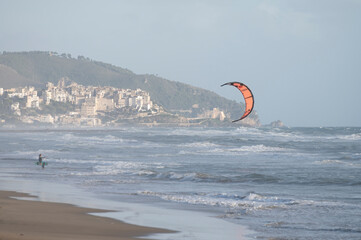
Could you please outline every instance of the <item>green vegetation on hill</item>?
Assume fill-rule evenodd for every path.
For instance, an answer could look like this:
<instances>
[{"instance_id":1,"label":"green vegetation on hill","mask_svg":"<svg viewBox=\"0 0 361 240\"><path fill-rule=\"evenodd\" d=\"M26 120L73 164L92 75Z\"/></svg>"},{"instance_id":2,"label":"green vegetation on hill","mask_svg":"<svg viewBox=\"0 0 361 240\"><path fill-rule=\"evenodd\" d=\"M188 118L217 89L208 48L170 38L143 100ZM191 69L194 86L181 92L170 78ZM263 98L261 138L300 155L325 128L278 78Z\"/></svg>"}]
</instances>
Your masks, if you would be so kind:
<instances>
[{"instance_id":1,"label":"green vegetation on hill","mask_svg":"<svg viewBox=\"0 0 361 240\"><path fill-rule=\"evenodd\" d=\"M36 52L3 52L0 56L0 64L7 67L0 68L0 86L9 86L14 83L13 87L17 87L20 83L24 86L31 85L38 87L43 87L46 82L57 83L60 78L67 77L76 82L83 85L104 86L109 86L133 89L140 88L150 93L152 100L156 103L161 105L167 110L190 110L194 104L198 104L200 109L209 110L216 107L231 115L232 120L241 117L241 112L242 104L227 99L220 96L213 92L178 82L168 80L154 75L146 74L136 74L126 69L108 64L91 60L81 56L73 58L68 54L59 54L52 52ZM11 79L12 76L3 72L11 70L17 72L17 80ZM253 113L250 117L258 121L257 114ZM11 76L7 78L1 77L2 76Z\"/></svg>"}]
</instances>

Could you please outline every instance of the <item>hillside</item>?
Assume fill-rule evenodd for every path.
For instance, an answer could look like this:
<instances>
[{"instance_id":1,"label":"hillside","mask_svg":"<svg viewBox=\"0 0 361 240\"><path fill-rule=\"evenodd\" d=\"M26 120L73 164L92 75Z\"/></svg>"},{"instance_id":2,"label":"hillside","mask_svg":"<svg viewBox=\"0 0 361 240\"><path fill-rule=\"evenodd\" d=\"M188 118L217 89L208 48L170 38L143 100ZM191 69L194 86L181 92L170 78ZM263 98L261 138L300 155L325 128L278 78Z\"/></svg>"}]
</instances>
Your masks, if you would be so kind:
<instances>
[{"instance_id":1,"label":"hillside","mask_svg":"<svg viewBox=\"0 0 361 240\"><path fill-rule=\"evenodd\" d=\"M149 92L154 102L162 106L168 111L190 110L194 104L198 104L199 109L209 110L216 107L222 110L233 119L240 117L241 113L242 104L227 99L220 96L213 92L178 82L168 80L154 75L146 74L136 74L127 69L96 61L80 56L73 58L68 54L59 54L51 52L5 52L0 55L0 87L6 88L31 85L38 87L44 87L45 82L51 82L56 83L61 77L67 77L76 82L83 85L104 86L113 86L113 87L134 89L139 88ZM253 112L249 119L259 123L257 114Z\"/></svg>"},{"instance_id":2,"label":"hillside","mask_svg":"<svg viewBox=\"0 0 361 240\"><path fill-rule=\"evenodd\" d=\"M39 85L40 83L27 78L23 76L18 73L12 68L2 64L0 64L0 85L1 87L7 89L5 88L20 87L26 85Z\"/></svg>"}]
</instances>

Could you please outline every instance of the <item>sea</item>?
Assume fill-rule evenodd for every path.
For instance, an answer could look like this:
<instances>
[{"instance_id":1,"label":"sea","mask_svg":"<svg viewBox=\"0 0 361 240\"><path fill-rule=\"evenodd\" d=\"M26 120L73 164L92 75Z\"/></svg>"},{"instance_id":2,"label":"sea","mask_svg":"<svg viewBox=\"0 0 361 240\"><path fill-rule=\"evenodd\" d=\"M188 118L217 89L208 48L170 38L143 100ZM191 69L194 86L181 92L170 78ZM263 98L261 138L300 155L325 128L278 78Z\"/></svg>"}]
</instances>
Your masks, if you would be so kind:
<instances>
[{"instance_id":1,"label":"sea","mask_svg":"<svg viewBox=\"0 0 361 240\"><path fill-rule=\"evenodd\" d=\"M49 192L57 192L59 201L97 202L124 213L114 216L122 220L172 229L181 233L157 237L157 239L212 239L238 239L361 239L361 127L275 128L249 128L243 127L221 128L151 128L125 127L106 129L62 129L58 128L44 129L0 129L0 189L7 185L22 191ZM44 169L35 164L40 153L48 164ZM81 199L87 193L94 200ZM232 231L241 232L236 234L226 234Z\"/></svg>"}]
</instances>

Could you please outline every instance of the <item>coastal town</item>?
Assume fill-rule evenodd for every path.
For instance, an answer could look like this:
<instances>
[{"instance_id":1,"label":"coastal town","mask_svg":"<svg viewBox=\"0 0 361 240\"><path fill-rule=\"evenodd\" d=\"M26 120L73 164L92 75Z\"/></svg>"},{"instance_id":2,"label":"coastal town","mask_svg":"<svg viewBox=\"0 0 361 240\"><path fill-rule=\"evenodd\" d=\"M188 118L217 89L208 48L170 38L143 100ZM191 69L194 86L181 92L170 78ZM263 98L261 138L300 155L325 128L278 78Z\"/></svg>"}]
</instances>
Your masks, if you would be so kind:
<instances>
[{"instance_id":1,"label":"coastal town","mask_svg":"<svg viewBox=\"0 0 361 240\"><path fill-rule=\"evenodd\" d=\"M10 114L14 116L20 122L26 124L42 124L76 126L114 126L123 123L137 122L146 125L156 125L160 123L171 123L179 125L186 125L198 124L200 119L216 119L223 122L226 117L225 114L217 108L204 112L193 118L187 118L174 114L166 112L163 108L152 101L149 93L141 89L123 89L106 86L84 86L64 77L55 84L48 82L43 89L37 89L33 86L5 89L0 88L0 96L12 100L10 106ZM0 123L5 124L7 119L0 119ZM198 108L195 103L194 108Z\"/></svg>"},{"instance_id":2,"label":"coastal town","mask_svg":"<svg viewBox=\"0 0 361 240\"><path fill-rule=\"evenodd\" d=\"M67 78L61 78L56 85L50 82L47 83L45 88L39 91L33 87L25 87L6 89L0 88L0 96L5 94L10 98L17 99L23 101L14 101L10 107L13 114L18 117L21 122L30 124L35 122L42 123L66 125L78 125L99 126L103 125L102 118L107 113L121 109L125 109L137 112L136 117L157 114L163 112L162 108L155 104L151 101L149 93L139 89L134 90L128 89L120 89L112 87L106 87L84 86L71 81ZM57 112L44 114L23 114L29 110L41 110L54 102L66 104L70 110L62 114Z\"/></svg>"}]
</instances>

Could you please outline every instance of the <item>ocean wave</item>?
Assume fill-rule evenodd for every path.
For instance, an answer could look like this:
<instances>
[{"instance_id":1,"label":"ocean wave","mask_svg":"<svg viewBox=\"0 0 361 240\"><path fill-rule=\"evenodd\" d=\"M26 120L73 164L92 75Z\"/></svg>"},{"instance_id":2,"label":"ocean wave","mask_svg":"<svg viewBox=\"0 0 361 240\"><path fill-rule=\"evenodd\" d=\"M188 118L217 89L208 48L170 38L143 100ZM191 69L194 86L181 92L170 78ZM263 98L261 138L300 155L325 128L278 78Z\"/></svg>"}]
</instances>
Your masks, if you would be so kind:
<instances>
[{"instance_id":1,"label":"ocean wave","mask_svg":"<svg viewBox=\"0 0 361 240\"><path fill-rule=\"evenodd\" d=\"M119 163L119 162L115 163L109 162L103 161L105 162L98 162L101 164L105 164L103 165L98 165L92 166L92 171L88 171L90 170L84 172L78 171L71 172L70 175L75 176L113 176L121 174L132 174L136 171L133 170L140 167L138 163L123 162ZM93 161L89 161L89 163L93 163ZM87 164L87 161L82 162Z\"/></svg>"},{"instance_id":2,"label":"ocean wave","mask_svg":"<svg viewBox=\"0 0 361 240\"><path fill-rule=\"evenodd\" d=\"M75 172L70 172L69 175L72 176L79 176L83 177L92 176L101 176L105 175L110 176L119 174L119 171L117 170L111 170L104 172L105 171L101 172L96 172L98 171L92 172L81 172L77 171Z\"/></svg>"},{"instance_id":3,"label":"ocean wave","mask_svg":"<svg viewBox=\"0 0 361 240\"><path fill-rule=\"evenodd\" d=\"M356 134L344 135L340 135L335 138L337 138L343 140L361 140L361 133L354 133Z\"/></svg>"},{"instance_id":4,"label":"ocean wave","mask_svg":"<svg viewBox=\"0 0 361 240\"><path fill-rule=\"evenodd\" d=\"M198 150L180 150L178 153L178 155L207 155L212 154L217 155L217 153L222 154L226 153L225 152L224 149L216 148L212 149L208 149Z\"/></svg>"},{"instance_id":5,"label":"ocean wave","mask_svg":"<svg viewBox=\"0 0 361 240\"><path fill-rule=\"evenodd\" d=\"M317 227L317 224L314 225L314 227L302 227L292 226L288 226L283 223L279 224L275 223L276 224L271 224L267 226L276 227L280 229L290 229L294 231L306 231L311 232L309 231L316 232L333 232L333 234L338 233L336 232L345 233L352 233L359 234L361 233L361 229L359 228L339 227L334 227L322 228ZM352 239L357 239L355 238L349 238ZM342 239L344 238L339 238Z\"/></svg>"},{"instance_id":6,"label":"ocean wave","mask_svg":"<svg viewBox=\"0 0 361 240\"><path fill-rule=\"evenodd\" d=\"M92 160L74 159L65 159L59 158L61 159L55 159L51 161L59 163L74 164L93 164L91 165L98 164L111 164L112 162L113 161L101 160Z\"/></svg>"},{"instance_id":7,"label":"ocean wave","mask_svg":"<svg viewBox=\"0 0 361 240\"><path fill-rule=\"evenodd\" d=\"M109 175L109 176L121 174L137 176L155 177L160 175L158 171L163 169L166 167L163 163L157 162L150 163L144 162L115 161L107 160L100 160L102 161L94 160L89 160L67 159L58 159L60 160L55 160L56 162L72 164L88 164L91 169L86 172L72 172L71 175L84 176L93 176L91 175L97 176L102 175L106 176ZM167 166L174 166L179 165L176 163L171 163Z\"/></svg>"},{"instance_id":8,"label":"ocean wave","mask_svg":"<svg viewBox=\"0 0 361 240\"><path fill-rule=\"evenodd\" d=\"M244 196L235 195L223 193L217 194L198 193L196 194L182 193L184 194L174 193L164 193L149 191L140 191L136 194L157 197L167 201L183 203L195 205L202 205L214 207L222 207L235 210L239 210L237 212L242 212L246 214L251 213L255 211L265 210L277 208L287 208L293 205L299 204L301 203L297 201L292 199L285 199L277 197L271 196L265 196L258 194L254 193L250 193Z\"/></svg>"},{"instance_id":9,"label":"ocean wave","mask_svg":"<svg viewBox=\"0 0 361 240\"><path fill-rule=\"evenodd\" d=\"M61 141L73 142L86 143L125 143L127 142L134 143L138 141L134 139L125 139L117 137L112 135L100 136L94 136L78 135L71 133L67 133L61 136L60 137Z\"/></svg>"},{"instance_id":10,"label":"ocean wave","mask_svg":"<svg viewBox=\"0 0 361 240\"><path fill-rule=\"evenodd\" d=\"M356 167L361 167L361 164L359 163L350 162L338 160L330 159L324 159L326 160L322 160L313 162L314 164L321 165L331 165L338 164L347 166Z\"/></svg>"},{"instance_id":11,"label":"ocean wave","mask_svg":"<svg viewBox=\"0 0 361 240\"><path fill-rule=\"evenodd\" d=\"M137 172L137 174L141 176L145 176L160 180L181 181L189 181L200 182L202 181L207 182L214 181L215 177L211 175L203 173L192 172L190 173L179 173L171 171L169 172L160 172L149 170L142 170Z\"/></svg>"},{"instance_id":12,"label":"ocean wave","mask_svg":"<svg viewBox=\"0 0 361 240\"><path fill-rule=\"evenodd\" d=\"M295 151L293 150L288 148L272 147L263 145L263 144L247 146L242 146L238 148L222 148L218 145L213 145L209 144L209 145L204 144L203 147L204 148L200 147L197 149L192 151L183 149L184 150L180 150L178 154L183 155L187 155L208 154L220 154L225 155L223 154L232 155L240 155L256 153L291 153Z\"/></svg>"},{"instance_id":13,"label":"ocean wave","mask_svg":"<svg viewBox=\"0 0 361 240\"><path fill-rule=\"evenodd\" d=\"M188 148L210 148L219 147L220 145L209 142L192 142L194 143L190 143L180 144L179 147Z\"/></svg>"},{"instance_id":14,"label":"ocean wave","mask_svg":"<svg viewBox=\"0 0 361 240\"><path fill-rule=\"evenodd\" d=\"M55 159L54 162L65 164L69 164L74 166L79 164L81 169L84 169L84 171L79 171L79 169L70 173L70 175L79 176L101 176L99 175L108 176L120 175L135 176L140 176L157 179L161 179L176 180L191 178L192 175L188 176L170 172L162 173L160 171L167 167L177 167L180 163L168 163L165 166L164 163L158 162L137 162L123 161L101 160L93 160L71 159ZM81 165L86 165L85 168Z\"/></svg>"},{"instance_id":15,"label":"ocean wave","mask_svg":"<svg viewBox=\"0 0 361 240\"><path fill-rule=\"evenodd\" d=\"M281 180L274 176L254 173L250 174L234 175L215 175L207 173L201 172L178 172L172 171L160 172L155 170L143 169L132 172L133 176L134 175L144 176L150 178L158 180L173 181L178 181L182 182L186 181L195 182L221 183L242 183L246 182L263 183L273 183L278 182Z\"/></svg>"},{"instance_id":16,"label":"ocean wave","mask_svg":"<svg viewBox=\"0 0 361 240\"><path fill-rule=\"evenodd\" d=\"M261 144L259 145L243 146L239 148L236 148L228 149L229 151L238 152L250 152L254 153L261 152L278 152L291 151L291 149L275 147L271 147Z\"/></svg>"},{"instance_id":17,"label":"ocean wave","mask_svg":"<svg viewBox=\"0 0 361 240\"><path fill-rule=\"evenodd\" d=\"M171 180L177 180L188 181L192 181L199 180L203 178L207 178L208 175L200 173L183 173L169 172L165 174L161 174L157 176L157 178L159 177L163 178L164 177Z\"/></svg>"},{"instance_id":18,"label":"ocean wave","mask_svg":"<svg viewBox=\"0 0 361 240\"><path fill-rule=\"evenodd\" d=\"M316 129L310 129L309 132L295 129L292 130L288 129L283 129L273 128L269 129L261 128L249 128L241 127L230 133L233 135L241 135L245 138L256 138L269 139L281 141L309 142L320 141L336 141L341 140L352 141L356 141L361 140L361 132L340 135L333 133L338 130L331 128L329 129L324 128Z\"/></svg>"},{"instance_id":19,"label":"ocean wave","mask_svg":"<svg viewBox=\"0 0 361 240\"><path fill-rule=\"evenodd\" d=\"M267 138L272 138L272 139L276 138L286 141L291 140L289 139L301 140L305 139L305 136L303 135L292 132L288 132L282 129L274 128L270 129L258 128L254 128L240 127L232 134L236 135L240 135L253 138L255 137L260 138L258 137Z\"/></svg>"},{"instance_id":20,"label":"ocean wave","mask_svg":"<svg viewBox=\"0 0 361 240\"><path fill-rule=\"evenodd\" d=\"M197 171L185 171L180 163L173 162L169 163L155 162L136 162L122 161L100 160L102 161L94 160L66 159L55 159L53 162L65 164L69 164L72 166L80 165L81 169L85 167L84 171L76 170L78 171L72 171L70 175L83 176L98 176L102 175L107 176L107 175L112 176L116 175L140 177L159 181L180 182L194 182L217 183L223 184L228 183L242 183L246 182L261 183L275 183L281 181L277 176L255 173L246 173L222 174ZM179 171L176 170L180 167Z\"/></svg>"},{"instance_id":21,"label":"ocean wave","mask_svg":"<svg viewBox=\"0 0 361 240\"><path fill-rule=\"evenodd\" d=\"M185 128L181 129L175 129L169 132L166 132L163 134L168 135L189 136L214 136L227 135L229 134L229 130L225 130L201 128L200 129L194 128L190 129Z\"/></svg>"}]
</instances>

